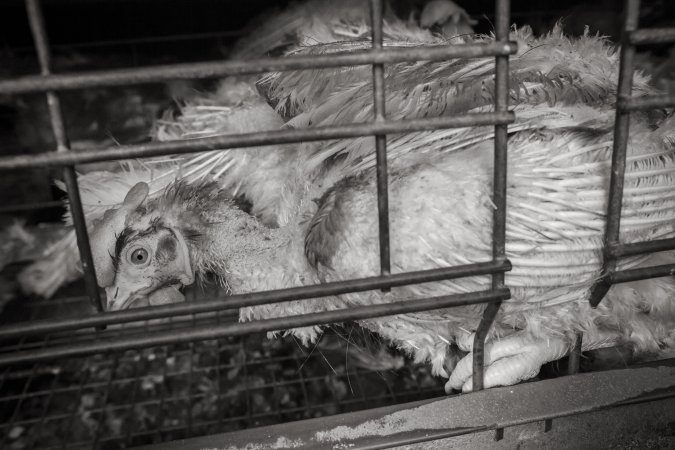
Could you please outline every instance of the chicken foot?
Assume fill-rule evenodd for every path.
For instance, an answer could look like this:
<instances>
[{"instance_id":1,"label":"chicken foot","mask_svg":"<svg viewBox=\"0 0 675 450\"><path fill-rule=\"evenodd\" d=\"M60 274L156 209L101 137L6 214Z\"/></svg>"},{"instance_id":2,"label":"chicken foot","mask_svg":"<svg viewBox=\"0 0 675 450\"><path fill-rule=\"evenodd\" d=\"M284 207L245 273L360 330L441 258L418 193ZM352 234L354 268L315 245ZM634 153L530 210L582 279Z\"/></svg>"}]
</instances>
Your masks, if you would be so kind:
<instances>
[{"instance_id":1,"label":"chicken foot","mask_svg":"<svg viewBox=\"0 0 675 450\"><path fill-rule=\"evenodd\" d=\"M535 377L543 364L560 359L571 351L573 345L568 339L552 337L537 339L522 332L519 332L485 343L485 360L484 387L507 386ZM476 333L468 333L457 338L457 344L461 351L470 352L458 362L445 387L446 392L450 393L452 389L467 392L473 390L473 341ZM585 334L582 343L582 351L588 351L616 345L620 338L615 333L600 331L589 334Z\"/></svg>"},{"instance_id":2,"label":"chicken foot","mask_svg":"<svg viewBox=\"0 0 675 450\"><path fill-rule=\"evenodd\" d=\"M486 343L485 348L485 363L484 384L485 388L504 385L511 385L536 376L544 363L559 359L568 353L571 346L564 338L551 338L539 340L516 333L510 336ZM458 341L460 349L470 352L457 365L446 384L445 389L448 393L453 389L465 392L471 391L473 387L472 373L473 361L473 354L472 350L474 333Z\"/></svg>"}]
</instances>

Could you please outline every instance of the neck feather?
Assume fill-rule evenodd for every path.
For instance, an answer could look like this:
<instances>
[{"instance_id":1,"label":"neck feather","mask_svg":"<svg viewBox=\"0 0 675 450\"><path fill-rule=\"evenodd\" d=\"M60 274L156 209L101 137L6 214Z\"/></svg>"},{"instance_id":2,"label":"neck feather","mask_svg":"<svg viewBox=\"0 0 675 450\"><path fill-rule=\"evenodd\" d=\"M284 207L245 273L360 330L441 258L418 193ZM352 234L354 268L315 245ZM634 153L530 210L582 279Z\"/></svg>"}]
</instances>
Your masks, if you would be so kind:
<instances>
[{"instance_id":1,"label":"neck feather","mask_svg":"<svg viewBox=\"0 0 675 450\"><path fill-rule=\"evenodd\" d=\"M304 262L302 247L298 248L298 240L294 238L294 227L271 228L264 225L255 218L238 209L231 204L205 216L205 220L208 225L201 239L192 245L191 251L196 270L202 275L208 272L219 274L234 294L269 289L281 288L293 284L293 273L300 273L295 267Z\"/></svg>"}]
</instances>

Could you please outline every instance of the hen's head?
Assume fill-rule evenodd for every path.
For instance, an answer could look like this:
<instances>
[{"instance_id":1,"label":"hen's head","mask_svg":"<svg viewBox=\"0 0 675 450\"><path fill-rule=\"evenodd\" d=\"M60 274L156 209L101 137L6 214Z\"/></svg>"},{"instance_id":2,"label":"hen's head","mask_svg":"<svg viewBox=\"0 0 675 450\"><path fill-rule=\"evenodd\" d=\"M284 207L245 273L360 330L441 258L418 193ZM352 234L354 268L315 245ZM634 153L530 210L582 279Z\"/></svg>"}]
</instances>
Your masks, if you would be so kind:
<instances>
[{"instance_id":1,"label":"hen's head","mask_svg":"<svg viewBox=\"0 0 675 450\"><path fill-rule=\"evenodd\" d=\"M420 17L420 26L423 28L439 28L445 36L449 37L465 35L474 33L472 26L477 24L477 21L472 19L466 11L451 0L432 0L425 5Z\"/></svg>"},{"instance_id":2,"label":"hen's head","mask_svg":"<svg viewBox=\"0 0 675 450\"><path fill-rule=\"evenodd\" d=\"M208 185L190 186L180 183L170 186L159 198L148 200L149 187L146 183L138 183L128 193L121 206L106 212L103 218L95 225L91 236L92 252L96 269L98 284L106 289L107 310L119 310L131 307L179 302L185 299L177 288L194 283L194 273L190 247L197 248L205 225L200 213L209 207L204 202L213 199Z\"/></svg>"}]
</instances>

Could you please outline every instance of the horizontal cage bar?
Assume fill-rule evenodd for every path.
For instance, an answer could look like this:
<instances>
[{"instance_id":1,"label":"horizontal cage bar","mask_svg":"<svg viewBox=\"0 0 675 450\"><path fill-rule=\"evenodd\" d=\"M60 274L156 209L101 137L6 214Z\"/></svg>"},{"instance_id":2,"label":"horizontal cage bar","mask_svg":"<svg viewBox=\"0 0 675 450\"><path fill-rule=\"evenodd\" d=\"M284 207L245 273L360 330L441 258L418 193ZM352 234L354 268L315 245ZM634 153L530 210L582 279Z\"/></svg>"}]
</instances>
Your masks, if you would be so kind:
<instances>
[{"instance_id":1,"label":"horizontal cage bar","mask_svg":"<svg viewBox=\"0 0 675 450\"><path fill-rule=\"evenodd\" d=\"M610 274L609 279L610 283L615 284L641 280L675 275L675 264L667 264L663 265L617 271Z\"/></svg>"},{"instance_id":2,"label":"horizontal cage bar","mask_svg":"<svg viewBox=\"0 0 675 450\"><path fill-rule=\"evenodd\" d=\"M340 294L397 287L413 284L427 283L472 276L484 275L511 270L511 263L507 261L492 261L481 263L451 267L386 275L269 291L234 295L217 300L156 306L75 317L70 319L33 321L28 323L0 327L0 340L24 336L50 333L85 328L186 315L214 312L228 309L297 300L303 300Z\"/></svg>"},{"instance_id":3,"label":"horizontal cage bar","mask_svg":"<svg viewBox=\"0 0 675 450\"><path fill-rule=\"evenodd\" d=\"M0 158L0 171L42 167L72 165L106 161L193 153L205 151L231 149L289 143L360 137L381 134L396 134L415 131L428 131L444 128L455 128L513 123L515 116L511 111L498 113L476 113L459 116L404 120L398 121L383 121L360 124L352 124L302 129L286 129L260 132L225 135L211 138L158 142L97 150L88 150L69 153L48 152L39 154L11 156Z\"/></svg>"},{"instance_id":4,"label":"horizontal cage bar","mask_svg":"<svg viewBox=\"0 0 675 450\"><path fill-rule=\"evenodd\" d=\"M46 209L57 208L61 208L65 205L62 201L55 200L51 201L38 202L27 204L12 204L4 206L0 206L0 214L14 214L26 212L31 211L36 211Z\"/></svg>"},{"instance_id":5,"label":"horizontal cage bar","mask_svg":"<svg viewBox=\"0 0 675 450\"><path fill-rule=\"evenodd\" d=\"M645 28L631 31L628 36L629 43L633 45L656 44L675 42L675 28Z\"/></svg>"},{"instance_id":6,"label":"horizontal cage bar","mask_svg":"<svg viewBox=\"0 0 675 450\"><path fill-rule=\"evenodd\" d=\"M617 108L624 111L641 111L653 109L675 107L675 95L648 95L650 96L623 98L619 99L617 104Z\"/></svg>"},{"instance_id":7,"label":"horizontal cage bar","mask_svg":"<svg viewBox=\"0 0 675 450\"><path fill-rule=\"evenodd\" d=\"M610 246L609 253L612 257L617 257L632 256L649 253L671 250L675 250L675 238L667 238L658 240L615 245L616 246Z\"/></svg>"},{"instance_id":8,"label":"horizontal cage bar","mask_svg":"<svg viewBox=\"0 0 675 450\"><path fill-rule=\"evenodd\" d=\"M226 336L238 336L262 332L287 330L293 328L358 320L439 309L444 308L506 300L510 298L509 289L502 289L450 295L417 300L409 300L337 310L270 319L265 319L242 323L216 325L178 331L174 330L145 334L141 336L111 339L102 339L97 337L95 342L65 345L20 352L10 352L0 355L0 366L31 362L35 362L115 351L121 351L172 344L214 339Z\"/></svg>"},{"instance_id":9,"label":"horizontal cage bar","mask_svg":"<svg viewBox=\"0 0 675 450\"><path fill-rule=\"evenodd\" d=\"M29 76L0 81L0 94L13 94L82 89L96 87L131 85L169 81L179 79L202 79L280 71L299 70L375 64L386 64L411 61L436 61L457 58L471 58L514 54L517 49L517 42L499 43L495 42L486 44L473 44L430 46L424 46L409 48L386 48L378 50L366 50L350 52L340 52L324 55L297 55L280 58L263 58L245 61L225 61L178 64L92 72L69 75Z\"/></svg>"}]
</instances>

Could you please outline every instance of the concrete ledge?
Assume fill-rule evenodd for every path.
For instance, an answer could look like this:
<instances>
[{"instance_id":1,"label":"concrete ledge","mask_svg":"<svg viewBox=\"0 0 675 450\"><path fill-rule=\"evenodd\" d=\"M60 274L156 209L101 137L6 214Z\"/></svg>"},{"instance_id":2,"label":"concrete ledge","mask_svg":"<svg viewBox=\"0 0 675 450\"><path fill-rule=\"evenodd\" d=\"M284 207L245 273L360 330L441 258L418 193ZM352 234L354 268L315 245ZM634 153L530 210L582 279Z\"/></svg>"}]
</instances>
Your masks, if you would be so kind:
<instances>
[{"instance_id":1,"label":"concrete ledge","mask_svg":"<svg viewBox=\"0 0 675 450\"><path fill-rule=\"evenodd\" d=\"M611 441L602 437L607 433L617 434L611 423L632 424L638 433L642 427L655 433L675 420L675 360L663 360L651 366L582 374L430 400L272 426L182 440L145 448L182 449L246 449L251 450L295 448L346 449L385 448L415 444L440 439L445 441L425 444L423 448L451 448L458 445L462 448L515 448L531 441L536 449L544 445L556 448L600 448ZM545 425L540 422L603 410L593 414L597 426L590 430L579 425L587 422L588 414L551 423L560 431L544 433ZM649 418L641 409L629 406L647 402L659 413ZM515 431L507 428L504 441L495 442L493 436L502 434L503 428L518 427L526 424L535 424ZM604 411L619 406L622 410ZM585 436L585 444L577 441ZM446 440L458 436L463 439ZM627 422L619 418L632 418ZM553 446L551 439L559 441Z\"/></svg>"}]
</instances>

